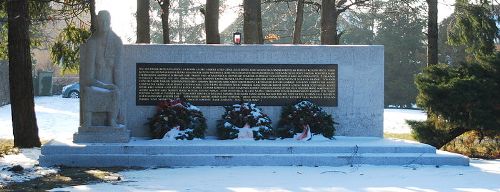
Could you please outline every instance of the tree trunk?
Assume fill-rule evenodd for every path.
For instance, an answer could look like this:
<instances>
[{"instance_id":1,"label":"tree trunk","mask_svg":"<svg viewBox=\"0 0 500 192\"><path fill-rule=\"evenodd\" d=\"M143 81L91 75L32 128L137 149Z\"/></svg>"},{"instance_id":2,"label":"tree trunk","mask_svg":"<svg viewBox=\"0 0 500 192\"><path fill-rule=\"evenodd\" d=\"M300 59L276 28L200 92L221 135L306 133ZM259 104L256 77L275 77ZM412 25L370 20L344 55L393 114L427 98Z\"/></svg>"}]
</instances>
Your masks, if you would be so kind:
<instances>
[{"instance_id":1,"label":"tree trunk","mask_svg":"<svg viewBox=\"0 0 500 192\"><path fill-rule=\"evenodd\" d=\"M438 7L437 0L426 0L428 5L428 29L427 33L428 38L427 53L427 64L428 66L437 64L438 62Z\"/></svg>"},{"instance_id":2,"label":"tree trunk","mask_svg":"<svg viewBox=\"0 0 500 192\"><path fill-rule=\"evenodd\" d=\"M448 132L447 134L442 136L442 139L440 143L436 143L434 147L435 147L438 149L442 148L444 146L455 139L456 138L461 135L470 130L468 130L464 128L460 127L453 129Z\"/></svg>"},{"instance_id":3,"label":"tree trunk","mask_svg":"<svg viewBox=\"0 0 500 192\"><path fill-rule=\"evenodd\" d=\"M38 147L41 145L38 133L38 129L34 109L34 105L32 71L32 67L30 49L29 24L29 17L28 0L7 0L8 22L8 42L9 64L10 97L11 101L12 122L14 138L14 146L24 148Z\"/></svg>"},{"instance_id":4,"label":"tree trunk","mask_svg":"<svg viewBox=\"0 0 500 192\"><path fill-rule=\"evenodd\" d=\"M338 15L336 7L335 0L322 0L321 11L321 44L326 45L337 45L338 43L337 30L337 21Z\"/></svg>"},{"instance_id":5,"label":"tree trunk","mask_svg":"<svg viewBox=\"0 0 500 192\"><path fill-rule=\"evenodd\" d=\"M220 44L220 36L218 27L219 13L219 0L206 0L205 24L206 42L208 44Z\"/></svg>"},{"instance_id":6,"label":"tree trunk","mask_svg":"<svg viewBox=\"0 0 500 192\"><path fill-rule=\"evenodd\" d=\"M161 0L160 6L161 8L161 18L163 34L162 35L164 44L170 44L170 36L169 27L169 23L168 18L169 20L170 6L170 0Z\"/></svg>"},{"instance_id":7,"label":"tree trunk","mask_svg":"<svg viewBox=\"0 0 500 192\"><path fill-rule=\"evenodd\" d=\"M184 38L184 34L183 34L185 29L184 28L184 22L185 22L184 18L186 17L188 10L188 3L186 2L179 1L179 9L178 26L178 30L177 28L178 34L178 43L183 43L185 42Z\"/></svg>"},{"instance_id":8,"label":"tree trunk","mask_svg":"<svg viewBox=\"0 0 500 192\"><path fill-rule=\"evenodd\" d=\"M261 12L261 0L245 0L243 1L244 13L244 20L243 33L244 43L247 44L263 44L264 40L263 39L262 25Z\"/></svg>"},{"instance_id":9,"label":"tree trunk","mask_svg":"<svg viewBox=\"0 0 500 192\"><path fill-rule=\"evenodd\" d=\"M304 5L304 0L298 0L297 4L296 15L295 23L294 27L293 38L293 44L301 44L301 32L303 23Z\"/></svg>"},{"instance_id":10,"label":"tree trunk","mask_svg":"<svg viewBox=\"0 0 500 192\"><path fill-rule=\"evenodd\" d=\"M97 24L97 19L95 5L95 0L90 0L89 5L90 3L90 14L91 22L91 26L90 28L92 33L95 32Z\"/></svg>"},{"instance_id":11,"label":"tree trunk","mask_svg":"<svg viewBox=\"0 0 500 192\"><path fill-rule=\"evenodd\" d=\"M149 0L137 0L137 10L136 14L137 28L137 43L150 43L150 29L149 4Z\"/></svg>"}]
</instances>

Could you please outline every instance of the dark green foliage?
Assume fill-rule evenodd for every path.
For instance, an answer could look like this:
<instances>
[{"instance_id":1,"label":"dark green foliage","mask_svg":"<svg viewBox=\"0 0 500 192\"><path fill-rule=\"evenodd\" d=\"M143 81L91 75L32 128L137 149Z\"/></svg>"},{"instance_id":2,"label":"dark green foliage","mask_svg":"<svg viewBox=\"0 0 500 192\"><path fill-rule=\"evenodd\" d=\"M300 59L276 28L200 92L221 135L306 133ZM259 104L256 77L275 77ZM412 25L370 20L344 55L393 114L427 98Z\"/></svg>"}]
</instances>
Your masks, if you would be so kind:
<instances>
[{"instance_id":1,"label":"dark green foliage","mask_svg":"<svg viewBox=\"0 0 500 192\"><path fill-rule=\"evenodd\" d=\"M448 40L453 45L465 45L468 52L478 57L490 55L494 53L495 49L494 39L498 36L498 29L491 11L489 10L490 6L487 2L483 2L479 5L469 3L469 0L457 0L455 8L455 18L452 22L450 29L448 32Z\"/></svg>"},{"instance_id":2,"label":"dark green foliage","mask_svg":"<svg viewBox=\"0 0 500 192\"><path fill-rule=\"evenodd\" d=\"M417 104L431 113L444 118L447 121L457 126L466 127L469 129L492 129L499 128L500 109L498 109L500 102L498 75L500 75L497 70L500 63L500 58L490 64L497 65L495 67L478 63L464 64L458 67L454 67L442 64L430 67L424 70L424 73L417 76L416 83L420 93L417 98Z\"/></svg>"},{"instance_id":3,"label":"dark green foliage","mask_svg":"<svg viewBox=\"0 0 500 192\"><path fill-rule=\"evenodd\" d=\"M180 133L174 138L182 140L186 139L191 140L195 138L204 138L204 134L207 128L206 121L201 111L197 108L182 99L178 99L174 100L169 100L161 102L158 106L158 110L155 116L149 119L149 125L152 137L152 138L156 139L160 139L164 137L164 135L172 129L178 126Z\"/></svg>"},{"instance_id":4,"label":"dark green foliage","mask_svg":"<svg viewBox=\"0 0 500 192\"><path fill-rule=\"evenodd\" d=\"M408 6L408 4L399 0L391 0L381 4L384 11L377 26L377 35L375 39L375 43L384 45L384 68L385 72L384 77L384 99L385 105L397 105L411 107L410 103L415 103L415 98L417 94L417 90L414 83L414 76L420 72L422 67L426 65L425 35L422 32L425 26L424 16L416 14L414 10L419 10L423 9L424 5L420 3L415 3L414 8Z\"/></svg>"},{"instance_id":5,"label":"dark green foliage","mask_svg":"<svg viewBox=\"0 0 500 192\"><path fill-rule=\"evenodd\" d=\"M239 129L243 127L248 124L253 131L254 140L267 139L271 138L273 131L272 126L272 122L266 114L262 113L261 109L254 104L241 101L241 103L230 106L225 106L225 112L222 116L222 119L218 121L217 132L219 139L234 139L238 137Z\"/></svg>"},{"instance_id":6,"label":"dark green foliage","mask_svg":"<svg viewBox=\"0 0 500 192\"><path fill-rule=\"evenodd\" d=\"M425 123L411 123L412 128L417 139L422 142L429 142L435 144L436 147L440 147L466 131L475 130L481 132L492 130L500 130L500 55L482 60L481 62L463 63L458 66L452 66L441 64L427 67L422 74L417 75L416 82L419 93L417 100L417 104L425 109L428 113L430 117Z\"/></svg>"},{"instance_id":7,"label":"dark green foliage","mask_svg":"<svg viewBox=\"0 0 500 192\"><path fill-rule=\"evenodd\" d=\"M454 14L451 15L440 22L439 27L439 34L438 38L439 38L438 42L439 52L438 59L439 63L443 63L453 65L458 65L463 62L465 62L468 55L465 50L465 46L463 45L455 46L457 45L451 45L448 41L448 33L447 31L451 24L452 20L454 20Z\"/></svg>"},{"instance_id":8,"label":"dark green foliage","mask_svg":"<svg viewBox=\"0 0 500 192\"><path fill-rule=\"evenodd\" d=\"M80 44L84 43L90 36L91 32L87 29L82 28L78 28L75 26L70 24L65 28L63 30L59 35L56 42L53 45L51 49L51 59L53 63L58 63L63 69L63 71L68 70L78 70L79 68L80 60L79 62L80 56L79 52Z\"/></svg>"},{"instance_id":9,"label":"dark green foliage","mask_svg":"<svg viewBox=\"0 0 500 192\"><path fill-rule=\"evenodd\" d=\"M294 105L289 105L283 107L281 116L278 127L280 127L276 129L276 136L283 138L289 138L293 137L297 133L301 133L303 130L303 125L309 125L311 130L310 130L313 135L321 134L325 137L331 139L333 138L335 131L334 123L335 123L331 114L327 114L322 108L308 101L302 101Z\"/></svg>"},{"instance_id":10,"label":"dark green foliage","mask_svg":"<svg viewBox=\"0 0 500 192\"><path fill-rule=\"evenodd\" d=\"M40 30L48 20L47 16L51 13L52 9L51 9L49 1L29 0L28 3L29 3L30 27L30 46L33 48L41 46L43 41L48 37ZM8 29L7 18L6 5L7 1L0 1L0 60L8 60L7 41L8 43L7 30Z\"/></svg>"},{"instance_id":11,"label":"dark green foliage","mask_svg":"<svg viewBox=\"0 0 500 192\"><path fill-rule=\"evenodd\" d=\"M439 149L440 148L448 143L452 140L459 135L466 132L466 130L454 127L450 127L450 125L437 120L417 121L412 121L408 120L407 122L412 129L412 133L413 138L420 142L428 144L433 146ZM457 132L453 135L452 132Z\"/></svg>"},{"instance_id":12,"label":"dark green foliage","mask_svg":"<svg viewBox=\"0 0 500 192\"><path fill-rule=\"evenodd\" d=\"M204 36L204 23L199 23L196 19L200 17L204 17L203 13L199 10L204 9L204 8L194 0L180 0L177 2L171 1L170 6L169 27L170 43L174 44L185 43L200 44L205 43ZM163 43L163 32L161 23L161 19L156 20L152 18L151 23L151 43ZM151 8L150 8L153 12L157 13L156 17L161 18L161 9L159 5L156 1L150 3Z\"/></svg>"}]
</instances>

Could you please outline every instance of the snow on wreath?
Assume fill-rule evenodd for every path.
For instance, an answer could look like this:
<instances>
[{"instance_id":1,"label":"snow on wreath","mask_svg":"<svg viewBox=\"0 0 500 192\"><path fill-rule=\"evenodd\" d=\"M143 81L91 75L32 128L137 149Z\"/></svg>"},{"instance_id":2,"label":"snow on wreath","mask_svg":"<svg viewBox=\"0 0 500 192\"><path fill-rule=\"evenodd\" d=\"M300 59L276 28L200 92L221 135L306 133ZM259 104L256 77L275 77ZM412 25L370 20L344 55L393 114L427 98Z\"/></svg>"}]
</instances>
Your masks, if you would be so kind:
<instances>
[{"instance_id":1,"label":"snow on wreath","mask_svg":"<svg viewBox=\"0 0 500 192\"><path fill-rule=\"evenodd\" d=\"M329 139L333 138L335 131L334 123L335 123L331 114L327 114L322 108L309 101L301 101L294 105L284 106L282 110L281 118L278 124L278 128L276 131L276 136L283 138L294 138L298 140L310 140L313 135L318 135L320 134Z\"/></svg>"},{"instance_id":2,"label":"snow on wreath","mask_svg":"<svg viewBox=\"0 0 500 192\"><path fill-rule=\"evenodd\" d=\"M242 100L237 104L230 106L225 106L225 112L222 117L222 119L218 121L217 132L219 139L256 139L254 140L269 139L271 136L273 131L272 128L272 123L268 115L263 113L260 108L256 107L256 105L252 103L246 103Z\"/></svg>"},{"instance_id":3,"label":"snow on wreath","mask_svg":"<svg viewBox=\"0 0 500 192\"><path fill-rule=\"evenodd\" d=\"M180 97L174 100L169 100L160 102L157 107L157 113L153 118L149 118L149 122L148 122L151 133L153 139L176 140L182 140L186 139L191 140L195 138L204 138L204 134L207 128L206 120L199 108L196 107L185 101L184 97L181 95Z\"/></svg>"}]
</instances>

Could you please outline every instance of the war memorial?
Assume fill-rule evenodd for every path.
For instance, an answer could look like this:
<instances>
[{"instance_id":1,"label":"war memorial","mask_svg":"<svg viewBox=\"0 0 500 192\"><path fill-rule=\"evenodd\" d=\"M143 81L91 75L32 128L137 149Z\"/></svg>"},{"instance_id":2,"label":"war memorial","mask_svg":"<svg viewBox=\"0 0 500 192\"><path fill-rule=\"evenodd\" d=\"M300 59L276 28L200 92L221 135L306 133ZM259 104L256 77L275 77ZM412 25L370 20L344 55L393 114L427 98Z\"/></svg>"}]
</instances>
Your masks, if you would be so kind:
<instances>
[{"instance_id":1,"label":"war memorial","mask_svg":"<svg viewBox=\"0 0 500 192\"><path fill-rule=\"evenodd\" d=\"M83 167L110 167L115 166L138 167L191 166L266 166L272 165L337 166L358 164L389 165L424 164L429 165L468 165L468 158L460 155L441 152L429 145L397 140L383 139L384 85L384 47L376 45L364 46L282 45L149 45L138 44L124 45L109 27L109 14L99 13L99 29L81 48L80 82L81 86L80 126L72 141L54 140L43 146L40 162L43 166L59 165ZM150 120L158 111L158 106L162 101L179 98L182 94L204 119L202 137L183 139L153 139ZM325 134L314 134L314 127L308 124L303 126L302 137L285 139L272 135L280 126L284 106L295 104L298 100L307 100L321 107L322 113L331 115L335 123L334 135L329 137ZM253 129L249 126L238 127L233 139L220 139L218 130L222 116L229 114L227 106L237 106L239 111L244 103L236 104L241 100L255 104L266 116L258 116L258 123L268 122L266 126L275 130L260 134L265 128ZM169 132L160 135L167 135L180 126L176 124ZM173 117L160 116L166 121ZM248 133L252 136L245 137L241 134Z\"/></svg>"}]
</instances>

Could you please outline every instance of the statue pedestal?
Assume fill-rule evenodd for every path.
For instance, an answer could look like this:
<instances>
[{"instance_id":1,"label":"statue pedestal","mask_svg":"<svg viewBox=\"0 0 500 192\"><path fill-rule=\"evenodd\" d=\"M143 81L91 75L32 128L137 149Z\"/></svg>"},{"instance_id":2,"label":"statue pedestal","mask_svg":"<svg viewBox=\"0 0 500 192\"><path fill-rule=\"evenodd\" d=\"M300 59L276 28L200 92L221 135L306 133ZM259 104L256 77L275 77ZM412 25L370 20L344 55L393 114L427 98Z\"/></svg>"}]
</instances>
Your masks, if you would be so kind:
<instances>
[{"instance_id":1,"label":"statue pedestal","mask_svg":"<svg viewBox=\"0 0 500 192\"><path fill-rule=\"evenodd\" d=\"M76 143L128 143L130 138L130 131L123 126L116 127L104 126L93 126L89 127L79 127L78 132L73 135L73 142Z\"/></svg>"}]
</instances>

